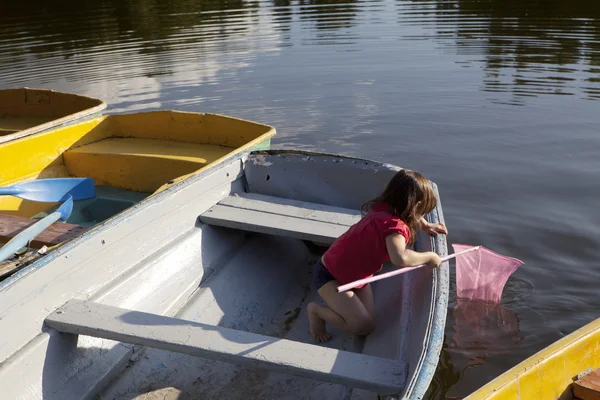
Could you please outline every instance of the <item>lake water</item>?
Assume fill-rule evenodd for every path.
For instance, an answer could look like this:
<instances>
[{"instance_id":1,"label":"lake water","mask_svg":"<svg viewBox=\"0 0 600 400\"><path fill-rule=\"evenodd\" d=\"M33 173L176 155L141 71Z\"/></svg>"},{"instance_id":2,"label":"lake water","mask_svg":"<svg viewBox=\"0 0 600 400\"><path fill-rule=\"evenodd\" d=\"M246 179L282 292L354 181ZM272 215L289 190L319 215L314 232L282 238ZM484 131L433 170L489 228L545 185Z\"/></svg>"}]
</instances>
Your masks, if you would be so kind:
<instances>
[{"instance_id":1,"label":"lake water","mask_svg":"<svg viewBox=\"0 0 600 400\"><path fill-rule=\"evenodd\" d=\"M600 145L600 1L474 0L420 1L275 0L271 1L113 0L52 2L35 0L0 4L0 88L28 86L74 92L104 99L113 113L167 108L220 113L267 123L279 130L272 146L330 152L375 159L418 170L439 185L450 242L479 244L526 262L508 281L502 303L494 308L459 304L452 297L448 313L445 345L429 395L436 399L463 397L532 354L599 316L598 283L600 279L599 245Z\"/></svg>"}]
</instances>

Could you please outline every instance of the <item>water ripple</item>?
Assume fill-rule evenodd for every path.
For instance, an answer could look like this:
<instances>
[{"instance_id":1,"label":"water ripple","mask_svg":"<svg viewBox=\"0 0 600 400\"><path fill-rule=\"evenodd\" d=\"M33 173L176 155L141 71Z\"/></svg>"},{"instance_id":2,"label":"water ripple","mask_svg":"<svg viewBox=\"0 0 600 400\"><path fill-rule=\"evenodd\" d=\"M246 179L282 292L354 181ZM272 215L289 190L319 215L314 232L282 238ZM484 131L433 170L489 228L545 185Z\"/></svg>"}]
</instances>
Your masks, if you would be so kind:
<instances>
[{"instance_id":1,"label":"water ripple","mask_svg":"<svg viewBox=\"0 0 600 400\"><path fill-rule=\"evenodd\" d=\"M75 92L105 99L112 113L165 108L221 113L268 123L278 128L277 146L350 154L419 169L439 184L452 241L479 244L527 262L508 281L502 303L495 308L461 306L452 299L449 310L446 343L431 390L432 398L460 398L531 354L594 318L598 309L596 257L600 220L596 213L598 161L597 107L600 96L600 2L587 1L479 0L215 0L201 1L111 0L54 2L31 0L27 2L5 1L0 7L0 88L28 86ZM483 326L485 335L469 336L471 326Z\"/></svg>"}]
</instances>

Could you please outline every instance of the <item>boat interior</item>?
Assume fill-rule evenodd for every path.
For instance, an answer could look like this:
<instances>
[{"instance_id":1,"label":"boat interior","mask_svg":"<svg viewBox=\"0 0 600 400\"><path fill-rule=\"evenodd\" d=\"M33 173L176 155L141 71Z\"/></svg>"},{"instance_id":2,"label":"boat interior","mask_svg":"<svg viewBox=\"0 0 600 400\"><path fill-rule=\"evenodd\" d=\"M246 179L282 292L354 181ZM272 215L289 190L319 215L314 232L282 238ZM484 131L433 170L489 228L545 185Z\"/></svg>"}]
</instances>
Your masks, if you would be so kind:
<instances>
[{"instance_id":1,"label":"boat interior","mask_svg":"<svg viewBox=\"0 0 600 400\"><path fill-rule=\"evenodd\" d=\"M176 195L158 195L135 214L124 213L130 223L96 228L97 234L88 241L103 239L102 249L91 259L82 247L71 242L65 249L66 261L25 273L24 280L43 282L60 273L65 281L55 281L26 306L51 327L31 351L21 351L18 362L30 362L38 352L47 352L41 372L32 367L21 380L43 393L80 397L96 395L103 399L151 399L168 395L174 398L354 399L376 399L378 395L422 395L430 383L441 348L447 301L447 264L436 271L426 268L372 283L376 307L374 331L365 339L329 327L334 339L320 345L308 334L307 303L320 300L312 282L312 266L330 243L360 217L360 204L378 194L398 168L344 157L280 151L252 153L247 159L235 160L213 168L170 190L179 190ZM435 250L444 255L447 250L443 235L433 238L421 233L414 247L418 250ZM42 300L49 311L72 299L74 305L49 316L34 305ZM0 374L5 382L20 371L4 368ZM439 205L427 218L444 222ZM74 342L56 331L81 334ZM6 324L12 317L4 315Z\"/></svg>"},{"instance_id":2,"label":"boat interior","mask_svg":"<svg viewBox=\"0 0 600 400\"><path fill-rule=\"evenodd\" d=\"M51 127L77 119L81 116L100 113L106 108L106 104L101 100L69 93L64 93L43 89L20 88L0 90L0 137L11 135L28 130L32 131L43 130L44 126Z\"/></svg>"},{"instance_id":3,"label":"boat interior","mask_svg":"<svg viewBox=\"0 0 600 400\"><path fill-rule=\"evenodd\" d=\"M84 228L89 228L119 213L151 195L219 160L243 150L267 148L275 131L271 126L219 115L170 111L151 112L104 116L0 144L0 187L34 179L65 177L78 177L93 178L96 188L96 198L75 202L73 212L66 222L71 225L57 225L63 232L46 243L40 241L37 246L58 244L75 230L78 234ZM5 224L9 224L7 217L15 227L0 235L0 243L7 241L18 232L20 228L54 211L60 204L28 201L12 196L1 196L0 201L0 219L4 216Z\"/></svg>"}]
</instances>

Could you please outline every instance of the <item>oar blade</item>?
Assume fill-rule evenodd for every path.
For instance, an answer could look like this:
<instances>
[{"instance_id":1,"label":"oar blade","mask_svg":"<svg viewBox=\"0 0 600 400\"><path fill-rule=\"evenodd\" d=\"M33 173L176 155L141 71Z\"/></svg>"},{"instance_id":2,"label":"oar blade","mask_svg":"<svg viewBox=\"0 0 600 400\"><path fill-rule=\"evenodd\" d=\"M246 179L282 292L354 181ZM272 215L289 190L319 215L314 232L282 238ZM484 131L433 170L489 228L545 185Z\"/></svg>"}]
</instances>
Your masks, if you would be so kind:
<instances>
[{"instance_id":1,"label":"oar blade","mask_svg":"<svg viewBox=\"0 0 600 400\"><path fill-rule=\"evenodd\" d=\"M12 186L16 190L13 195L28 200L42 202L58 202L67 200L68 196L72 196L73 200L84 200L96 197L94 182L92 178L53 178L51 179L40 179L20 183Z\"/></svg>"}]
</instances>

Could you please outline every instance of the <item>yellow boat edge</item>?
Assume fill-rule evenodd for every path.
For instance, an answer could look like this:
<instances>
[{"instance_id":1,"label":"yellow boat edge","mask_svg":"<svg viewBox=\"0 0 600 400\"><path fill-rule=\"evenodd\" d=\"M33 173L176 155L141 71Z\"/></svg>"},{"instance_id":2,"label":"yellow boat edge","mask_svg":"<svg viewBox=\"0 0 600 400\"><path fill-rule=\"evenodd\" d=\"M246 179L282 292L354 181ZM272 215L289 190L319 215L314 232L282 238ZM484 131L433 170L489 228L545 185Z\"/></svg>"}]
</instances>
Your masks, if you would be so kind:
<instances>
[{"instance_id":1,"label":"yellow boat edge","mask_svg":"<svg viewBox=\"0 0 600 400\"><path fill-rule=\"evenodd\" d=\"M40 96L47 97L51 102L51 97L59 96L65 98L70 98L70 101L83 102L88 103L90 107L41 124L7 135L0 135L0 144L8 142L36 134L78 123L102 115L107 107L107 103L100 99L84 95L66 92L62 92L50 89L40 88L20 87L22 88L11 88L0 91L0 102L2 102L2 98L21 94L25 97L31 96L32 97Z\"/></svg>"},{"instance_id":2,"label":"yellow boat edge","mask_svg":"<svg viewBox=\"0 0 600 400\"><path fill-rule=\"evenodd\" d=\"M540 400L571 399L570 392L572 383L577 375L588 369L600 368L600 317L590 323L562 338L515 366L468 396L464 400Z\"/></svg>"},{"instance_id":3,"label":"yellow boat edge","mask_svg":"<svg viewBox=\"0 0 600 400\"><path fill-rule=\"evenodd\" d=\"M108 184L102 180L108 179L106 169L120 169L137 168L130 173L121 174L121 188L143 192L153 195L237 153L269 149L271 138L277 134L275 128L269 125L220 114L177 111L173 110L152 111L101 116L0 144L0 185L5 186L32 179L75 176L93 177L98 185ZM144 174L144 161L134 165L129 161L135 153L129 153L119 165L94 163L94 154L86 156L84 149L108 139L118 141L136 140L159 150L167 144L163 154L168 155L171 147L175 153L168 160L163 157L164 170L157 174ZM48 204L29 202L8 196L0 198L0 210L22 216L31 216L48 208ZM189 147L197 147L201 153L204 145L222 148L204 163L196 163L197 169L184 153ZM157 181L156 175L170 175L165 179ZM184 172L178 172L182 164L189 165ZM87 157L87 162L84 167L80 160Z\"/></svg>"}]
</instances>

